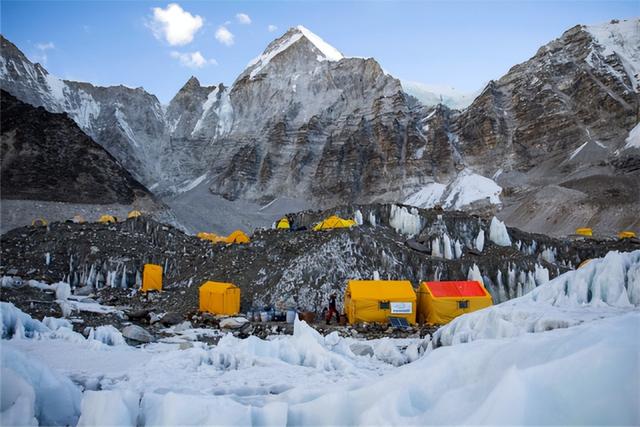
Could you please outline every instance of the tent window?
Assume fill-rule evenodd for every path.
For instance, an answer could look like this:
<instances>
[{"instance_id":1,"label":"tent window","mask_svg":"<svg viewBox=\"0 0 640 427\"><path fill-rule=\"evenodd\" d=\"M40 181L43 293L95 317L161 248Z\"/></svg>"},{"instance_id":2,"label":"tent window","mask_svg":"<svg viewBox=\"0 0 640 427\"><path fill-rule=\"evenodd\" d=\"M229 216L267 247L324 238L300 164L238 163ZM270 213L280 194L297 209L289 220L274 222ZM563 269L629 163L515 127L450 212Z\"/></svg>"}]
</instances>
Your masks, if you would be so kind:
<instances>
[{"instance_id":1,"label":"tent window","mask_svg":"<svg viewBox=\"0 0 640 427\"><path fill-rule=\"evenodd\" d=\"M388 310L390 307L390 303L387 301L380 301L379 304L379 309L384 310Z\"/></svg>"},{"instance_id":2,"label":"tent window","mask_svg":"<svg viewBox=\"0 0 640 427\"><path fill-rule=\"evenodd\" d=\"M467 309L469 306L469 301L467 300L461 300L463 301L458 301L458 308L461 309Z\"/></svg>"}]
</instances>

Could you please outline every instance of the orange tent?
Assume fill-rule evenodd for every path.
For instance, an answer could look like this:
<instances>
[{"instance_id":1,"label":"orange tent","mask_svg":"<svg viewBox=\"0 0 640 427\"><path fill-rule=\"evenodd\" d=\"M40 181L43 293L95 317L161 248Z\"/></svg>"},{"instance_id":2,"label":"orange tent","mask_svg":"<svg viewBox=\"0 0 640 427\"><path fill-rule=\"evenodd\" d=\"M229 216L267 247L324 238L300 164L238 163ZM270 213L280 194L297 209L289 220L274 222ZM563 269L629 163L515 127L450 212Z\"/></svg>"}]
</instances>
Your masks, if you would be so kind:
<instances>
[{"instance_id":1,"label":"orange tent","mask_svg":"<svg viewBox=\"0 0 640 427\"><path fill-rule=\"evenodd\" d=\"M248 243L250 242L250 238L241 230L237 230L233 232L226 238L226 243Z\"/></svg>"},{"instance_id":2,"label":"orange tent","mask_svg":"<svg viewBox=\"0 0 640 427\"><path fill-rule=\"evenodd\" d=\"M418 317L421 322L425 322L433 324L445 324L449 322L460 315L478 310L492 305L492 297L480 282L476 281L443 281L441 282L422 282L418 292Z\"/></svg>"}]
</instances>

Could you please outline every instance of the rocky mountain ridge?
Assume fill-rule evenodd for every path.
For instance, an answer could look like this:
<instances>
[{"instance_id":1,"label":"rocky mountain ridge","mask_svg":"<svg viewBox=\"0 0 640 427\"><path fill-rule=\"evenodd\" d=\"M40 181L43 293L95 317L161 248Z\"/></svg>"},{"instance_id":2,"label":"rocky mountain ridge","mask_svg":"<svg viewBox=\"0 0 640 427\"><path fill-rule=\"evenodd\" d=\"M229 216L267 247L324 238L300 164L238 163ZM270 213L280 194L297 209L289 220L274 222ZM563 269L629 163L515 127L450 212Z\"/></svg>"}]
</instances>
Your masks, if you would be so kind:
<instances>
[{"instance_id":1,"label":"rocky mountain ridge","mask_svg":"<svg viewBox=\"0 0 640 427\"><path fill-rule=\"evenodd\" d=\"M466 109L459 111L443 106L423 106L405 94L400 81L385 73L374 59L348 58L302 26L292 28L274 42L240 74L232 86L203 87L192 77L164 109L155 97L141 90L122 87L98 88L89 84L56 80L37 64L33 65L9 41L2 39L1 81L4 88L30 102L52 110L65 111L157 194L178 194L202 185L229 200L250 200L265 204L279 197L303 199L316 206L380 200L427 200L426 208L437 204L454 208L477 207L477 202L491 210L502 207L501 216L521 227L563 234L580 224L611 229L640 226L628 213L638 206L639 150L626 140L638 121L639 20L635 19L592 27L576 26L540 49L532 59L514 67L498 81L492 81ZM480 193L466 205L456 202L464 199L453 184L475 174L493 178L501 188L497 206L491 194ZM564 215L558 210L564 199L581 206L583 214ZM613 205L605 206L606 194L615 194ZM606 186L597 197L599 181ZM546 197L555 191L561 199Z\"/></svg>"}]
</instances>

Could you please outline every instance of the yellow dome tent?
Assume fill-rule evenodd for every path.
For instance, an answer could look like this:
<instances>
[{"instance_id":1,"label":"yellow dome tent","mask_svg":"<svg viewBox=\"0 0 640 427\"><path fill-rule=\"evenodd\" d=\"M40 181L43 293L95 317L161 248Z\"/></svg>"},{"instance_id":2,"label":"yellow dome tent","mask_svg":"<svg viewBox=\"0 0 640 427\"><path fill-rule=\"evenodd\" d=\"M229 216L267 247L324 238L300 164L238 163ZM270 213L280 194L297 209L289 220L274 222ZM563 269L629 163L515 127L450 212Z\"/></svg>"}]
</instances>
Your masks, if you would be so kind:
<instances>
[{"instance_id":1,"label":"yellow dome tent","mask_svg":"<svg viewBox=\"0 0 640 427\"><path fill-rule=\"evenodd\" d=\"M419 288L418 295L418 318L421 324L425 322L432 324L445 324L449 322L460 315L482 309L492 305L492 298L489 293L479 281L444 281L440 282L422 282Z\"/></svg>"},{"instance_id":2,"label":"yellow dome tent","mask_svg":"<svg viewBox=\"0 0 640 427\"><path fill-rule=\"evenodd\" d=\"M48 225L48 221L42 218L37 218L32 221L32 226L46 226Z\"/></svg>"},{"instance_id":3,"label":"yellow dome tent","mask_svg":"<svg viewBox=\"0 0 640 427\"><path fill-rule=\"evenodd\" d=\"M72 222L77 224L81 224L86 222L85 218L81 215L77 214L79 215L72 216L74 217L71 219Z\"/></svg>"},{"instance_id":4,"label":"yellow dome tent","mask_svg":"<svg viewBox=\"0 0 640 427\"><path fill-rule=\"evenodd\" d=\"M357 224L355 221L350 219L343 219L335 215L334 215L327 218L314 226L313 229L315 231L331 229L342 228L349 228Z\"/></svg>"},{"instance_id":5,"label":"yellow dome tent","mask_svg":"<svg viewBox=\"0 0 640 427\"><path fill-rule=\"evenodd\" d=\"M344 298L344 310L350 324L361 322L372 322L387 323L389 317L401 317L406 319L409 324L416 324L416 309L417 297L410 281L368 280L349 280Z\"/></svg>"},{"instance_id":6,"label":"yellow dome tent","mask_svg":"<svg viewBox=\"0 0 640 427\"><path fill-rule=\"evenodd\" d=\"M590 228L580 228L576 229L576 234L578 235L591 237L593 234L592 229Z\"/></svg>"},{"instance_id":7,"label":"yellow dome tent","mask_svg":"<svg viewBox=\"0 0 640 427\"><path fill-rule=\"evenodd\" d=\"M98 222L101 223L115 223L117 222L114 216L110 215L103 215L99 218Z\"/></svg>"},{"instance_id":8,"label":"yellow dome tent","mask_svg":"<svg viewBox=\"0 0 640 427\"><path fill-rule=\"evenodd\" d=\"M288 218L284 217L280 219L277 224L277 229L290 229L290 224Z\"/></svg>"},{"instance_id":9,"label":"yellow dome tent","mask_svg":"<svg viewBox=\"0 0 640 427\"><path fill-rule=\"evenodd\" d=\"M129 212L127 217L128 219L135 218L142 216L142 213L138 210L131 210L133 211Z\"/></svg>"},{"instance_id":10,"label":"yellow dome tent","mask_svg":"<svg viewBox=\"0 0 640 427\"><path fill-rule=\"evenodd\" d=\"M231 283L207 281L200 286L199 291L199 310L202 312L209 312L215 314L233 315L239 313L240 309L240 288Z\"/></svg>"},{"instance_id":11,"label":"yellow dome tent","mask_svg":"<svg viewBox=\"0 0 640 427\"><path fill-rule=\"evenodd\" d=\"M150 264L145 264L143 271L143 278L141 291L146 292L150 290L162 290L162 281L163 269L160 265Z\"/></svg>"},{"instance_id":12,"label":"yellow dome tent","mask_svg":"<svg viewBox=\"0 0 640 427\"><path fill-rule=\"evenodd\" d=\"M249 237L241 230L237 230L233 232L226 238L226 243L249 243L250 241Z\"/></svg>"},{"instance_id":13,"label":"yellow dome tent","mask_svg":"<svg viewBox=\"0 0 640 427\"><path fill-rule=\"evenodd\" d=\"M632 231L621 231L618 235L619 239L634 238L636 237L636 233Z\"/></svg>"}]
</instances>

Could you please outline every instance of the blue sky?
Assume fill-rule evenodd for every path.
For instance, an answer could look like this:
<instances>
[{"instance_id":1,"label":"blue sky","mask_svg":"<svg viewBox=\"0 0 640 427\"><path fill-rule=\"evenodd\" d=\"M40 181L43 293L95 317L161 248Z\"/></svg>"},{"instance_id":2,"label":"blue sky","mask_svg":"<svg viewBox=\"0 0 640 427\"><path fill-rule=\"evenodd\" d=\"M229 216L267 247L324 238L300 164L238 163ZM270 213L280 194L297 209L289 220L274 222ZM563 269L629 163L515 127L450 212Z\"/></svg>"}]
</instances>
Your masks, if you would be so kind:
<instances>
[{"instance_id":1,"label":"blue sky","mask_svg":"<svg viewBox=\"0 0 640 427\"><path fill-rule=\"evenodd\" d=\"M60 77L103 85L122 84L135 87L142 86L166 104L192 74L204 84L232 83L250 60L261 53L269 42L292 26L303 24L346 55L376 58L384 69L400 79L451 86L463 91L475 91L491 79L499 78L512 66L531 57L539 47L578 23L592 24L640 15L640 1L575 1L553 2L494 1L488 2L370 1L252 1L177 1L178 8L168 9L169 2L123 1L1 1L1 33L14 43L32 60L42 62L50 72Z\"/></svg>"}]
</instances>

